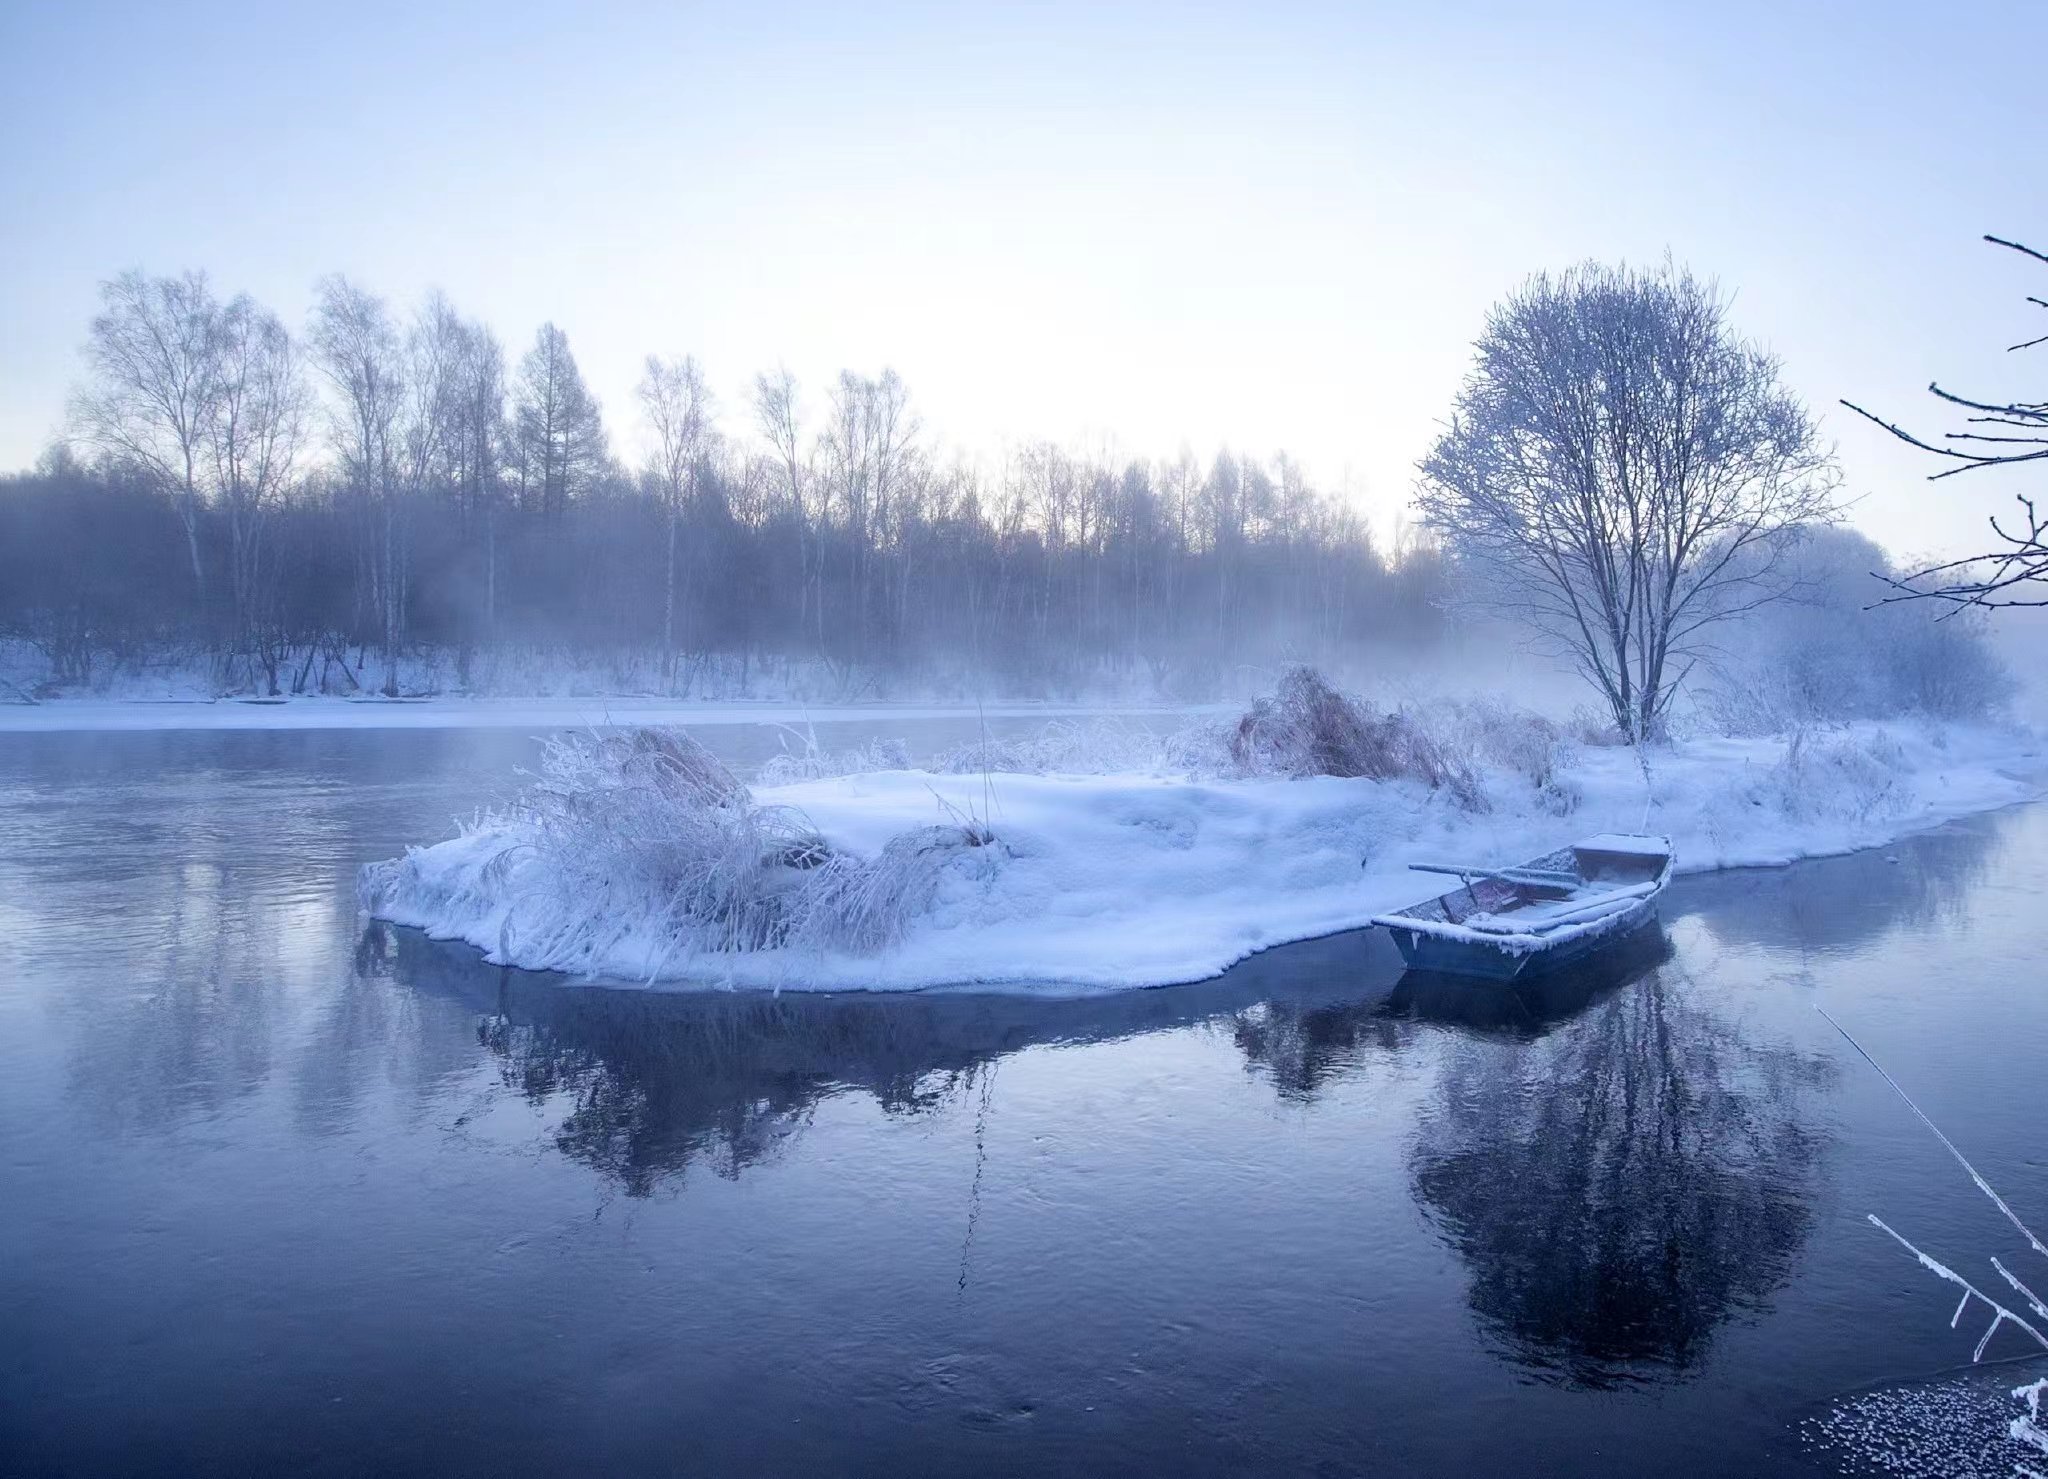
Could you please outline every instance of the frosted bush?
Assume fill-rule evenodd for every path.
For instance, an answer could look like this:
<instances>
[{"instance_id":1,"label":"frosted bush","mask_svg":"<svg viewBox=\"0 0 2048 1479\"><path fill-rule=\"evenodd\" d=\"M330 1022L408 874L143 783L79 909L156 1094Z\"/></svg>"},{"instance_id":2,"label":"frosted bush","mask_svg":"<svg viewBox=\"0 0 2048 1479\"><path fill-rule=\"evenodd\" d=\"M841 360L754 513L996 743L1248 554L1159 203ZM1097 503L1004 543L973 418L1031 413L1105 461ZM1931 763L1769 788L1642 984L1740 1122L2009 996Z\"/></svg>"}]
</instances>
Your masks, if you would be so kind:
<instances>
[{"instance_id":1,"label":"frosted bush","mask_svg":"<svg viewBox=\"0 0 2048 1479\"><path fill-rule=\"evenodd\" d=\"M1193 776L1225 775L1231 768L1231 743L1236 724L1207 720L1192 723L1165 737L1161 742L1160 759L1164 767Z\"/></svg>"},{"instance_id":2,"label":"frosted bush","mask_svg":"<svg viewBox=\"0 0 2048 1479\"><path fill-rule=\"evenodd\" d=\"M634 932L654 974L669 957L792 946L864 952L890 944L930 901L943 873L964 858L991 867L1001 847L979 823L917 828L893 840L873 859L834 851L793 808L761 804L714 756L681 732L643 729L612 736L573 735L547 744L538 777L510 807L478 818L465 829L464 838L489 854L478 867L428 871L422 850L364 868L358 890L372 914L399 900L445 912L495 912L501 918L499 955L541 968L591 970Z\"/></svg>"},{"instance_id":3,"label":"frosted bush","mask_svg":"<svg viewBox=\"0 0 2048 1479\"><path fill-rule=\"evenodd\" d=\"M997 846L987 827L971 823L964 825L930 825L914 829L889 840L878 857L865 861L837 854L827 860L791 902L791 937L797 942L873 954L898 940L908 922L928 910L944 874L959 861L974 857L975 851Z\"/></svg>"},{"instance_id":4,"label":"frosted bush","mask_svg":"<svg viewBox=\"0 0 2048 1479\"><path fill-rule=\"evenodd\" d=\"M1494 699L1439 700L1418 714L1446 752L1470 755L1478 762L1525 779L1547 811L1562 816L1574 811L1582 798L1579 788L1566 772L1578 757L1578 746L1560 725L1543 716Z\"/></svg>"},{"instance_id":5,"label":"frosted bush","mask_svg":"<svg viewBox=\"0 0 2048 1479\"><path fill-rule=\"evenodd\" d=\"M1582 705L1575 708L1564 729L1569 738L1579 745L1592 748L1616 748L1629 746L1631 738L1608 717Z\"/></svg>"},{"instance_id":6,"label":"frosted bush","mask_svg":"<svg viewBox=\"0 0 2048 1479\"><path fill-rule=\"evenodd\" d=\"M1886 589L1876 578L1894 570L1881 548L1847 530L1814 530L1791 556L1796 597L1731 627L1690 695L1700 717L1711 729L1730 735L1777 735L1797 725L1921 715L1949 720L1992 717L2010 702L2014 681L1992 649L1983 616L1926 600L1878 604Z\"/></svg>"},{"instance_id":7,"label":"frosted bush","mask_svg":"<svg viewBox=\"0 0 2048 1479\"><path fill-rule=\"evenodd\" d=\"M1240 775L1327 776L1381 780L1410 779L1447 792L1466 810L1486 810L1484 793L1469 757L1447 745L1413 714L1404 710L1383 711L1368 701L1338 691L1312 668L1296 667L1283 674L1273 695L1257 698L1237 724L1230 741L1231 758Z\"/></svg>"},{"instance_id":8,"label":"frosted bush","mask_svg":"<svg viewBox=\"0 0 2048 1479\"><path fill-rule=\"evenodd\" d=\"M756 784L771 787L807 781L914 768L911 756L902 740L878 738L845 751L825 752L820 747L814 730L801 734L784 727L782 751L762 764L756 775ZM792 748L791 739L799 742Z\"/></svg>"},{"instance_id":9,"label":"frosted bush","mask_svg":"<svg viewBox=\"0 0 2048 1479\"><path fill-rule=\"evenodd\" d=\"M1786 733L1814 720L1812 706L1795 698L1783 676L1770 671L1753 671L1727 676L1701 691L1696 700L1697 716L1709 732L1736 737L1751 737Z\"/></svg>"},{"instance_id":10,"label":"frosted bush","mask_svg":"<svg viewBox=\"0 0 2048 1479\"><path fill-rule=\"evenodd\" d=\"M1747 795L1754 804L1771 807L1791 820L1848 819L1867 821L1897 815L1912 799L1903 778L1909 762L1898 742L1882 731L1828 736L1802 726L1791 733L1784 756L1752 782Z\"/></svg>"}]
</instances>

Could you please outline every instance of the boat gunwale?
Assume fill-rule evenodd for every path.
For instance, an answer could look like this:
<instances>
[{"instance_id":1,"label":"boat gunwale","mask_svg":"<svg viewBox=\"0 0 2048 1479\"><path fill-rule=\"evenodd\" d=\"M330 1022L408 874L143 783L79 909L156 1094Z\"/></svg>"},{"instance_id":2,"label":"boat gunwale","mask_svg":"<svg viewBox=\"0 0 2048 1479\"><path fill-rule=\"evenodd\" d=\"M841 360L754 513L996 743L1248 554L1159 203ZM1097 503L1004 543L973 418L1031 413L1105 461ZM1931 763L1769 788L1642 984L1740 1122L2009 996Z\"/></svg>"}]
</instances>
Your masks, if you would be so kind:
<instances>
[{"instance_id":1,"label":"boat gunwale","mask_svg":"<svg viewBox=\"0 0 2048 1479\"><path fill-rule=\"evenodd\" d=\"M1548 929L1498 930L1479 929L1444 918L1431 919L1407 912L1436 906L1470 888L1448 890L1397 910L1373 916L1373 925L1449 943L1514 956L1531 955L1595 937L1635 923L1653 908L1672 877L1676 856L1668 838L1633 834L1627 840L1662 843L1662 866L1652 878L1620 888L1636 889L1648 884L1647 892L1623 894L1616 890L1615 907L1582 920L1569 920ZM1518 866L1531 871L1554 859L1570 854L1576 867L1576 850L1585 844L1576 842ZM1597 896L1584 902L1590 908L1601 902ZM1659 855L1646 851L1635 855L1648 859ZM1602 839L1619 834L1595 834Z\"/></svg>"}]
</instances>

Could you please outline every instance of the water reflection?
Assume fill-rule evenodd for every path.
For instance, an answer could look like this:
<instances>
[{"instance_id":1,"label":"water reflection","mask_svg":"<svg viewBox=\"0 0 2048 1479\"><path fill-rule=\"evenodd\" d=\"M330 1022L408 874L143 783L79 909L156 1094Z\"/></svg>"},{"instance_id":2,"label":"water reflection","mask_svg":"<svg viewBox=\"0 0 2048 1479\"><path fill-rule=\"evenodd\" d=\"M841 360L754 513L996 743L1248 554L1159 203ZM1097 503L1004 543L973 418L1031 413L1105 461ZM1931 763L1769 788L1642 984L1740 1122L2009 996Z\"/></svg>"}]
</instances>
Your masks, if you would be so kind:
<instances>
[{"instance_id":1,"label":"water reflection","mask_svg":"<svg viewBox=\"0 0 2048 1479\"><path fill-rule=\"evenodd\" d=\"M1392 982L1394 951L1375 933L1342 936L1255 958L1210 983L1075 999L940 993L897 995L725 992L669 993L574 987L561 979L488 966L468 946L430 941L416 931L372 923L357 944L358 977L391 977L431 997L460 1003L477 1016L476 1041L490 1054L505 1085L533 1104L563 1106L553 1142L562 1153L598 1171L630 1196L647 1196L699 1165L727 1177L778 1154L804 1130L819 1102L837 1093L864 1093L889 1114L923 1114L961 1101L1003 1056L1040 1044L1096 1043L1210 1022L1343 1021L1384 1004Z\"/></svg>"},{"instance_id":2,"label":"water reflection","mask_svg":"<svg viewBox=\"0 0 2048 1479\"><path fill-rule=\"evenodd\" d=\"M2012 810L1964 819L1885 847L1778 869L1743 869L1682 879L1664 910L1698 916L1714 940L1727 946L1840 951L1866 947L1886 937L1958 924L2028 813Z\"/></svg>"},{"instance_id":3,"label":"water reflection","mask_svg":"<svg viewBox=\"0 0 2048 1479\"><path fill-rule=\"evenodd\" d=\"M1761 1310L1787 1277L1810 1224L1811 1185L1820 1144L1805 1102L1829 1072L1826 1061L1747 1035L1703 1003L1701 986L1661 966L1632 984L1604 995L1565 1026L1528 1042L1466 1039L1446 1065L1410 1157L1414 1194L1470 1270L1469 1304L1503 1352L1541 1380L1594 1388L1673 1378L1696 1371L1715 1331L1731 1318Z\"/></svg>"},{"instance_id":4,"label":"water reflection","mask_svg":"<svg viewBox=\"0 0 2048 1479\"><path fill-rule=\"evenodd\" d=\"M1231 1021L1231 1037L1249 1066L1262 1071L1282 1099L1310 1103L1328 1083L1362 1074L1372 1056L1397 1052L1405 1031L1383 1012L1389 997L1378 994L1357 1000L1324 1003L1272 1000L1235 1013Z\"/></svg>"},{"instance_id":5,"label":"water reflection","mask_svg":"<svg viewBox=\"0 0 2048 1479\"><path fill-rule=\"evenodd\" d=\"M1543 973L1510 982L1487 982L1417 970L1404 974L1382 1011L1382 1015L1463 1027L1475 1031L1533 1040L1563 1024L1597 1000L1632 983L1671 959L1673 947L1660 922L1652 920L1649 925L1565 970Z\"/></svg>"}]
</instances>

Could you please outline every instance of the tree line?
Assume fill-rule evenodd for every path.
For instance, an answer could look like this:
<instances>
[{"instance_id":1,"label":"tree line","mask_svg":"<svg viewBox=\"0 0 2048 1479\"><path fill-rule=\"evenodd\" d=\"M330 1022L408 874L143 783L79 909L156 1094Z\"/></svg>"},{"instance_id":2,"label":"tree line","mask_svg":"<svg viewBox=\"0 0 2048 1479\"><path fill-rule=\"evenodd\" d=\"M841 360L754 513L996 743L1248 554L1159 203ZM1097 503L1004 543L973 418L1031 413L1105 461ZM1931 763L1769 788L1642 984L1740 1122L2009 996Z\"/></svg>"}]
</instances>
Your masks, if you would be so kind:
<instances>
[{"instance_id":1,"label":"tree line","mask_svg":"<svg viewBox=\"0 0 2048 1479\"><path fill-rule=\"evenodd\" d=\"M1122 674L1171 690L1202 691L1231 663L1329 655L1376 641L1426 642L1437 634L1436 562L1427 545L1390 559L1353 508L1313 486L1292 458L1126 459L1034 442L990 469L928 436L901 376L847 371L811 394L784 369L757 375L743 405L720 407L694 357L649 355L631 412L648 454L628 466L560 328L544 323L515 364L494 332L435 292L408 315L344 277L324 278L300 332L245 294L222 300L202 273L157 278L133 271L104 284L64 436L34 470L0 482L0 632L33 643L60 682L171 650L207 654L224 686L276 694L336 683L397 693L407 655L437 649L466 677L480 654L554 646L578 656L639 653L671 692L685 692L706 661L806 660L848 692L890 676L974 668L1026 689Z\"/></svg>"}]
</instances>

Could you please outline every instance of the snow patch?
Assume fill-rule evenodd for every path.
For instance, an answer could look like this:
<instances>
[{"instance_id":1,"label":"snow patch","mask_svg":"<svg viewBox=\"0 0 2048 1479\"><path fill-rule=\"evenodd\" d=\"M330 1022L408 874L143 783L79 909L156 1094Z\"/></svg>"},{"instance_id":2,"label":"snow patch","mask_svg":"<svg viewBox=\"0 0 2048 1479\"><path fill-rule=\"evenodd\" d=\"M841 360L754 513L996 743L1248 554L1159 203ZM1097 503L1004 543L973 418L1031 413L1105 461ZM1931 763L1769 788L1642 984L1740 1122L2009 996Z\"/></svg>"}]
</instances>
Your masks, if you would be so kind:
<instances>
[{"instance_id":1,"label":"snow patch","mask_svg":"<svg viewBox=\"0 0 2048 1479\"><path fill-rule=\"evenodd\" d=\"M364 870L363 904L376 917L473 943L499 962L627 981L675 981L782 989L913 989L966 984L1085 990L1159 985L1209 977L1260 948L1349 929L1440 890L1407 862L1445 856L1492 864L1517 863L1586 833L1655 831L1674 838L1680 872L1781 863L1883 843L1913 829L2037 796L2039 761L2032 736L2005 730L1888 723L1780 740L1701 740L1654 749L1645 776L1632 750L1574 749L1546 789L1497 764L1478 769L1484 805L1409 778L1237 778L1154 771L1099 775L891 770L757 786L717 804L734 809L721 821L673 814L652 785L584 756L508 810L479 818L457 837ZM702 859L715 859L726 894L691 895ZM670 833L709 826L715 837L700 854ZM1555 809L1560 786L1576 799L1566 820ZM732 934L731 910L754 922Z\"/></svg>"}]
</instances>

